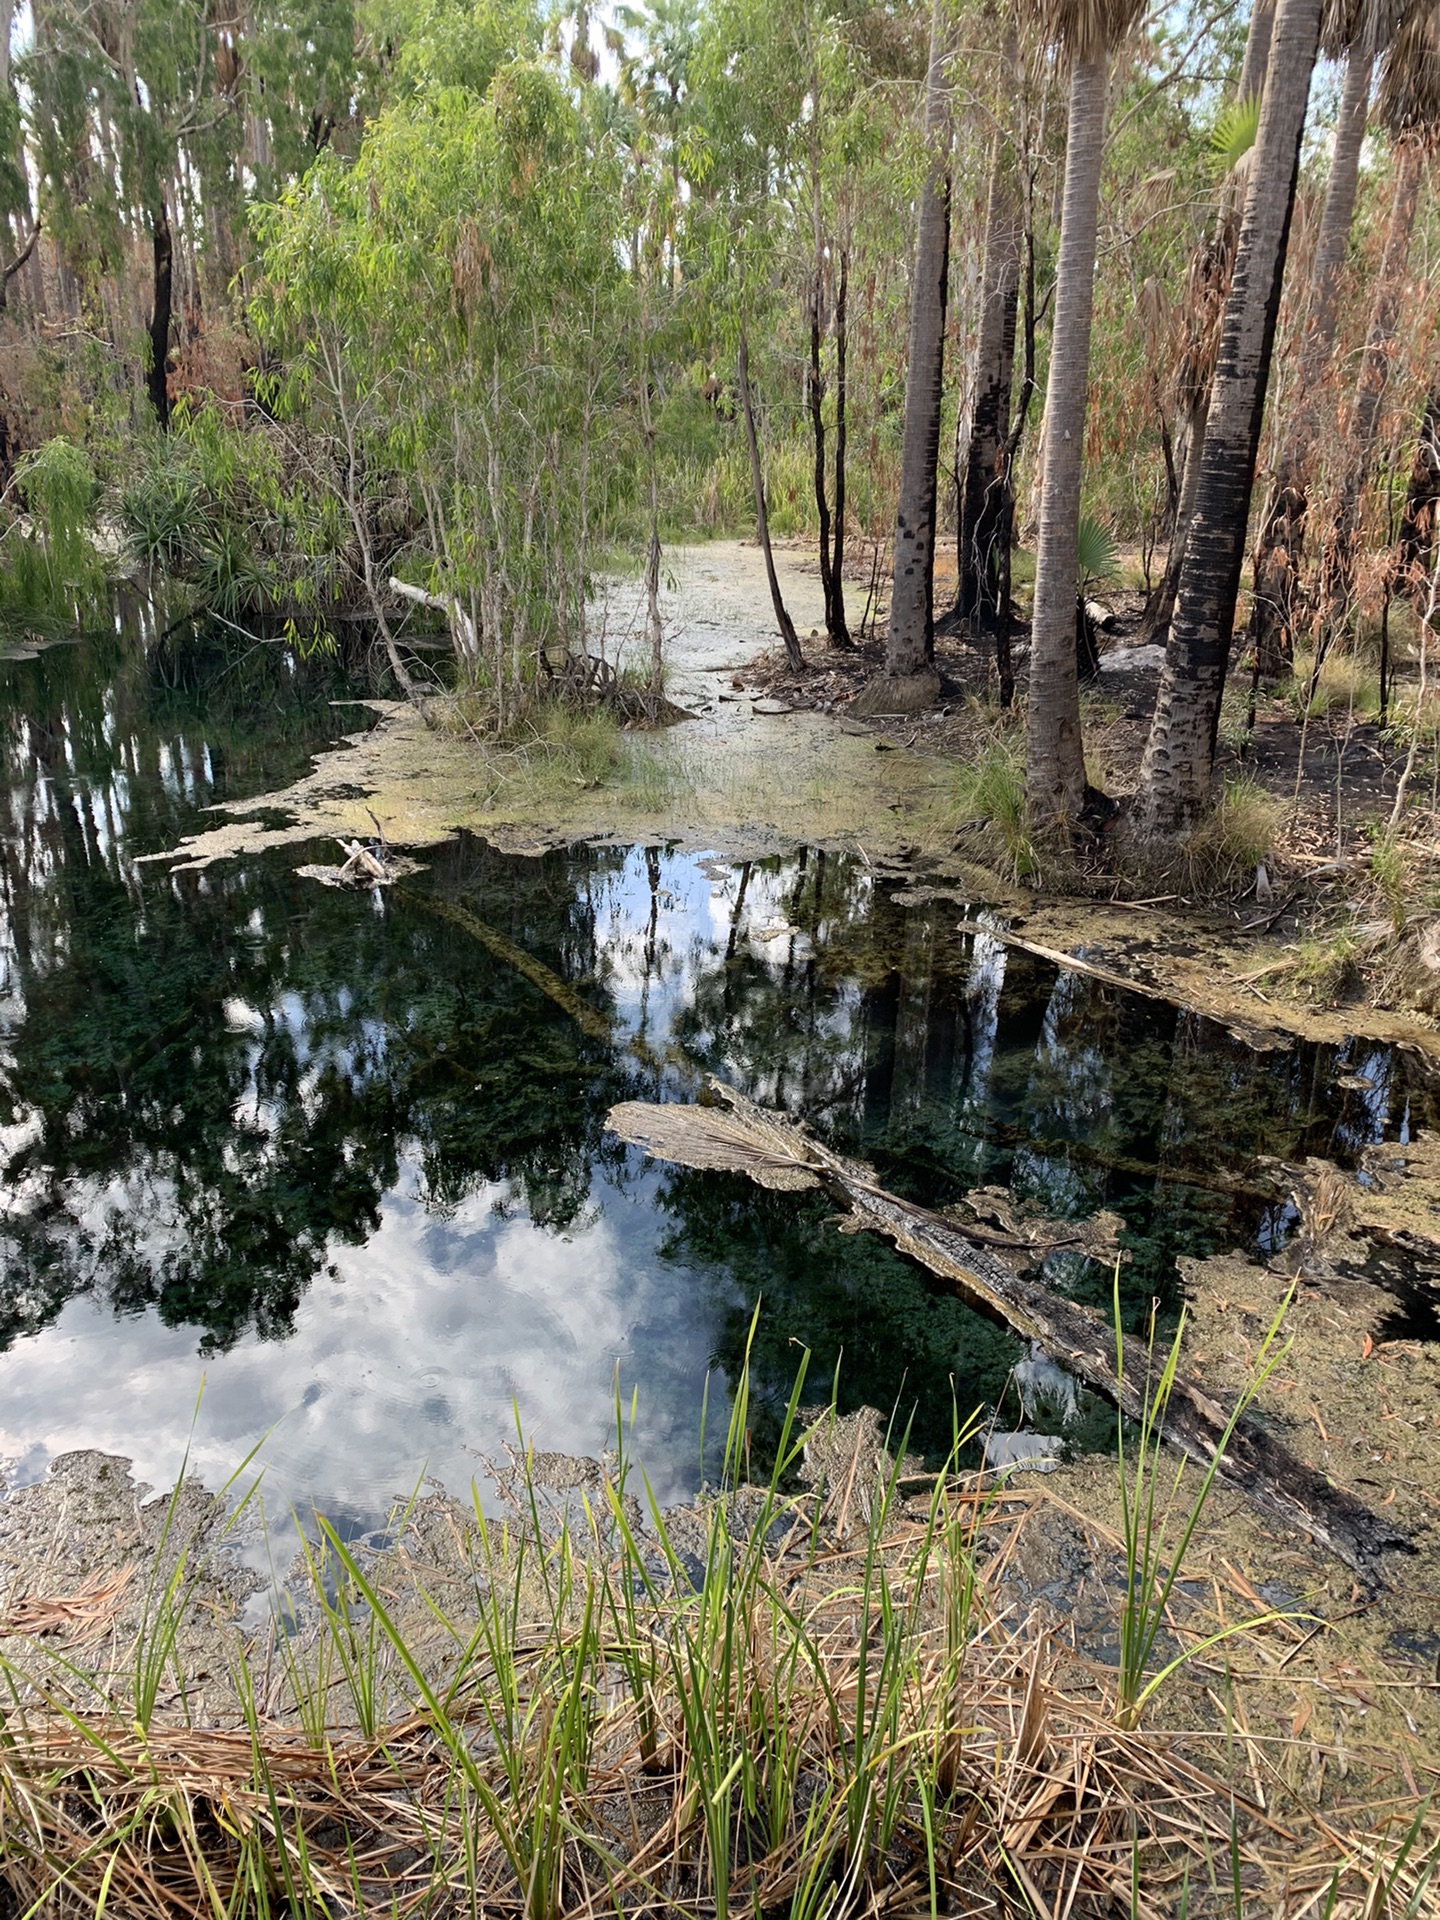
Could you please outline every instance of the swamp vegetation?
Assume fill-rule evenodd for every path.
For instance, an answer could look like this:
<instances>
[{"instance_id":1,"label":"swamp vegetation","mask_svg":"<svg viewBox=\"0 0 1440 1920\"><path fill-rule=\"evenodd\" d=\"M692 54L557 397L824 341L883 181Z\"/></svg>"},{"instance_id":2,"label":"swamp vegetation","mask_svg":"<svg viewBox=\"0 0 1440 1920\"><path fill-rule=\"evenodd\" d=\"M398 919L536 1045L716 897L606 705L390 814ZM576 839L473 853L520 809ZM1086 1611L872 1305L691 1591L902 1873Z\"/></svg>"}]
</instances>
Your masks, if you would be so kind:
<instances>
[{"instance_id":1,"label":"swamp vegetation","mask_svg":"<svg viewBox=\"0 0 1440 1920\"><path fill-rule=\"evenodd\" d=\"M795 0L292 0L49 0L5 13L0 97L0 1920L336 1920L337 1915L1026 1916L1424 1920L1440 1912L1440 225L1440 8L1431 0L1137 6L1133 0Z\"/></svg>"}]
</instances>

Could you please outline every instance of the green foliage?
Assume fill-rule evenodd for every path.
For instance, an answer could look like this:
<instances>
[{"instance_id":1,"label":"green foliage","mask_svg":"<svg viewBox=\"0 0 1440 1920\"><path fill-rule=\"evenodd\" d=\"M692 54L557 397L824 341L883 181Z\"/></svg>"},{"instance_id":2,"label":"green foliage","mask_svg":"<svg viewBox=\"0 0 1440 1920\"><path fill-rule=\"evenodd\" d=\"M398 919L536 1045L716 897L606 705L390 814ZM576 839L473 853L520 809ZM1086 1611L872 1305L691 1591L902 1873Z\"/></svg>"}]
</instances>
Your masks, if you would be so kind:
<instances>
[{"instance_id":1,"label":"green foliage","mask_svg":"<svg viewBox=\"0 0 1440 1920\"><path fill-rule=\"evenodd\" d=\"M311 472L284 459L284 443L255 423L237 428L217 404L193 406L183 399L176 405L168 434L150 430L131 441L114 488L114 509L135 565L152 578L168 577L194 590L196 606L241 625L260 616L288 620L311 639L324 635L327 617L348 605L355 595L353 537L332 494L318 492Z\"/></svg>"},{"instance_id":2,"label":"green foliage","mask_svg":"<svg viewBox=\"0 0 1440 1920\"><path fill-rule=\"evenodd\" d=\"M1118 543L1108 527L1091 515L1082 513L1078 525L1078 563L1082 593L1091 584L1108 578L1115 572L1118 561Z\"/></svg>"},{"instance_id":3,"label":"green foliage","mask_svg":"<svg viewBox=\"0 0 1440 1920\"><path fill-rule=\"evenodd\" d=\"M50 598L57 601L74 590L93 584L100 569L90 535L96 496L95 476L87 453L64 436L58 436L23 458L16 468L16 481L34 522L34 535L25 546L39 557L41 574Z\"/></svg>"},{"instance_id":4,"label":"green foliage","mask_svg":"<svg viewBox=\"0 0 1440 1920\"><path fill-rule=\"evenodd\" d=\"M533 60L513 59L498 68L483 97L457 86L437 87L391 107L372 123L353 168L323 157L304 186L255 216L266 276L252 308L255 323L285 364L264 392L281 419L301 421L353 536L356 571L374 608L383 605L385 571L375 529L387 520L429 588L477 606L482 655L461 665L493 688L524 685L533 676L538 650L578 635L590 547L623 494L635 443L616 404L624 374L617 351L625 290L616 255L616 171L607 144L592 145L587 125L551 74Z\"/></svg>"},{"instance_id":5,"label":"green foliage","mask_svg":"<svg viewBox=\"0 0 1440 1920\"><path fill-rule=\"evenodd\" d=\"M1232 173L1253 147L1258 134L1261 101L1257 94L1246 98L1230 102L1223 107L1217 116L1210 136L1209 145L1215 166L1222 173Z\"/></svg>"},{"instance_id":6,"label":"green foliage","mask_svg":"<svg viewBox=\"0 0 1440 1920\"><path fill-rule=\"evenodd\" d=\"M1244 776L1226 779L1213 809L1182 845L1187 885L1202 892L1244 891L1254 885L1257 866L1270 858L1284 815L1284 805L1273 792Z\"/></svg>"},{"instance_id":7,"label":"green foliage","mask_svg":"<svg viewBox=\"0 0 1440 1920\"><path fill-rule=\"evenodd\" d=\"M1026 880L1036 872L1039 861L1027 827L1025 799L1025 757L1023 736L1015 729L997 730L974 758L961 764L948 775L948 800L957 831L970 826L987 826L1001 860L1013 878Z\"/></svg>"},{"instance_id":8,"label":"green foliage","mask_svg":"<svg viewBox=\"0 0 1440 1920\"><path fill-rule=\"evenodd\" d=\"M1369 867L1372 881L1391 918L1395 932L1402 932L1416 904L1417 865L1403 836L1394 827L1377 825L1371 832Z\"/></svg>"},{"instance_id":9,"label":"green foliage","mask_svg":"<svg viewBox=\"0 0 1440 1920\"><path fill-rule=\"evenodd\" d=\"M1322 1006L1332 1006L1340 1003L1354 991L1360 981L1360 963L1364 950L1361 943L1352 932L1343 929L1328 935L1307 936L1300 941L1298 959L1290 977L1298 996Z\"/></svg>"},{"instance_id":10,"label":"green foliage","mask_svg":"<svg viewBox=\"0 0 1440 1920\"><path fill-rule=\"evenodd\" d=\"M1128 1382L1141 1401L1132 1444L1127 1444L1127 1421L1119 1416L1117 1474L1121 1502L1125 1560L1125 1594L1120 1617L1120 1650L1117 1682L1118 1714L1122 1726L1134 1727L1156 1692L1191 1660L1233 1636L1279 1617L1274 1612L1224 1626L1218 1632L1186 1645L1157 1672L1150 1671L1172 1597L1227 1446L1257 1395L1287 1351L1278 1336L1292 1296L1288 1294L1259 1345L1242 1393L1237 1397L1218 1443L1180 1515L1178 1538L1170 1539L1170 1528L1188 1464L1182 1455L1167 1495L1161 1492L1162 1479L1168 1476L1163 1437L1165 1419L1177 1378L1185 1320L1183 1313L1157 1371L1156 1334L1152 1310L1143 1383ZM1126 1381L1118 1264L1113 1297L1117 1378Z\"/></svg>"}]
</instances>

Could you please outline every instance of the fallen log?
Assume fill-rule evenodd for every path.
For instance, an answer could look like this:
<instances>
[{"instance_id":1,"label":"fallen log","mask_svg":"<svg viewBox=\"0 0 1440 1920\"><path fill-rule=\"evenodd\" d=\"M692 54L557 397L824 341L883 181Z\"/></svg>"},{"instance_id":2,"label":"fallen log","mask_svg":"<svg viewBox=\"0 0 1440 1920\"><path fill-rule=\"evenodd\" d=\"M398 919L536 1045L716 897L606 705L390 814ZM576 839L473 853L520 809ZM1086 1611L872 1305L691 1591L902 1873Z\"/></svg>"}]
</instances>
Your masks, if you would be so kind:
<instances>
[{"instance_id":1,"label":"fallen log","mask_svg":"<svg viewBox=\"0 0 1440 1920\"><path fill-rule=\"evenodd\" d=\"M990 1249L971 1240L951 1220L902 1200L876 1185L859 1166L826 1148L785 1117L766 1111L713 1078L708 1084L710 1106L621 1102L608 1115L609 1130L655 1156L694 1167L745 1172L762 1185L792 1190L822 1187L851 1218L847 1230L870 1230L890 1239L900 1251L951 1284L970 1304L1043 1346L1050 1356L1131 1416L1138 1418L1164 1358L1132 1336L1124 1336L1118 1369L1115 1332L1100 1316L1008 1266ZM1295 1456L1248 1411L1238 1422L1220 1457L1216 1475L1245 1494L1264 1514L1295 1526L1373 1585L1385 1584L1380 1565L1387 1552L1415 1550L1409 1536ZM1191 1378L1177 1375L1161 1427L1166 1441L1204 1466L1219 1454L1231 1411Z\"/></svg>"},{"instance_id":2,"label":"fallen log","mask_svg":"<svg viewBox=\"0 0 1440 1920\"><path fill-rule=\"evenodd\" d=\"M399 597L443 614L449 625L455 650L465 660L473 661L479 658L479 637L474 619L466 611L457 597L435 595L393 576L387 582L392 592Z\"/></svg>"}]
</instances>

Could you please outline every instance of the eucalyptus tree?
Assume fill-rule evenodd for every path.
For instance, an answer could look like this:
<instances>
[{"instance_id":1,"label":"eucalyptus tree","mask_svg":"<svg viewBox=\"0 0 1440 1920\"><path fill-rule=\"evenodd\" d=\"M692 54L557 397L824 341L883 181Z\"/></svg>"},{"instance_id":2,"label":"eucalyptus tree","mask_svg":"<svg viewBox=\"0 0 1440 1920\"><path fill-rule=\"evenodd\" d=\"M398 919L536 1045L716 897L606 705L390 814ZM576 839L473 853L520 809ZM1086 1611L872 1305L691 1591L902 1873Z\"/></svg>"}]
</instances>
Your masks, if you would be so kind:
<instances>
[{"instance_id":1,"label":"eucalyptus tree","mask_svg":"<svg viewBox=\"0 0 1440 1920\"><path fill-rule=\"evenodd\" d=\"M1379 117L1392 136L1393 188L1383 250L1373 289L1368 333L1344 437L1339 497L1327 538L1322 582L1324 631L1316 651L1317 669L1326 644L1346 618L1354 588L1361 505L1370 474L1399 319L1414 226L1425 167L1440 138L1440 5L1430 0L1404 21L1384 56L1378 99Z\"/></svg>"},{"instance_id":2,"label":"eucalyptus tree","mask_svg":"<svg viewBox=\"0 0 1440 1920\"><path fill-rule=\"evenodd\" d=\"M660 602L661 551L657 365L668 333L673 333L682 278L681 229L685 207L682 185L682 148L688 117L688 70L694 46L697 16L691 0L660 0L655 7L619 7L606 34L607 45L620 64L611 125L621 153L622 230L633 300L635 379L648 511L648 530L644 568L651 696L657 703L663 691L663 624Z\"/></svg>"},{"instance_id":3,"label":"eucalyptus tree","mask_svg":"<svg viewBox=\"0 0 1440 1920\"><path fill-rule=\"evenodd\" d=\"M1309 501L1309 487L1339 321L1339 300L1355 208L1376 55L1386 39L1388 0L1336 0L1322 19L1322 51L1345 60L1345 76L1338 109L1325 197L1312 267L1304 334L1295 380L1295 395L1270 484L1255 553L1251 632L1262 674L1273 679L1288 673L1293 654L1293 632Z\"/></svg>"},{"instance_id":4,"label":"eucalyptus tree","mask_svg":"<svg viewBox=\"0 0 1440 1920\"><path fill-rule=\"evenodd\" d=\"M1044 446L1027 706L1026 804L1035 829L1049 832L1078 816L1084 800L1086 780L1079 708L1076 648L1080 499L1088 389L1100 183L1104 155L1112 56L1129 34L1139 11L1139 0L1053 0L1045 23L1070 63L1066 154L1052 340L1045 409Z\"/></svg>"},{"instance_id":5,"label":"eucalyptus tree","mask_svg":"<svg viewBox=\"0 0 1440 1920\"><path fill-rule=\"evenodd\" d=\"M1012 452L1009 442L1022 254L1021 155L1008 123L1007 103L1001 103L989 161L978 327L973 370L971 407L964 465L960 475L957 550L957 611L974 629L995 637L1002 706L1009 706L1013 697L1013 672L1009 658L1009 550L1013 532ZM1007 23L1000 67L1002 79L1016 96L1024 93L1014 23Z\"/></svg>"},{"instance_id":6,"label":"eucalyptus tree","mask_svg":"<svg viewBox=\"0 0 1440 1920\"><path fill-rule=\"evenodd\" d=\"M933 704L941 686L934 664L934 571L938 461L943 384L944 341L949 269L951 109L950 40L947 0L932 0L924 133L924 173L919 194L914 270L911 286L900 483L894 544L894 568L883 674L872 678L853 704L856 712L915 712Z\"/></svg>"},{"instance_id":7,"label":"eucalyptus tree","mask_svg":"<svg viewBox=\"0 0 1440 1920\"><path fill-rule=\"evenodd\" d=\"M851 241L847 216L854 152L866 115L855 111L856 56L837 31L834 21L806 0L797 11L809 77L802 187L809 217L805 304L809 341L807 392L813 451L812 473L826 632L833 646L848 647L851 643L845 608L843 571L845 546L849 285ZM827 467L826 375L823 343L834 326L835 429L833 497Z\"/></svg>"},{"instance_id":8,"label":"eucalyptus tree","mask_svg":"<svg viewBox=\"0 0 1440 1920\"><path fill-rule=\"evenodd\" d=\"M1143 760L1137 817L1141 832L1154 836L1186 828L1209 803L1222 696L1230 652L1253 482L1290 232L1310 85L1319 43L1321 0L1279 0L1254 151L1251 158L1234 270L1225 308L1197 496L1152 724Z\"/></svg>"},{"instance_id":9,"label":"eucalyptus tree","mask_svg":"<svg viewBox=\"0 0 1440 1920\"><path fill-rule=\"evenodd\" d=\"M16 0L4 0L0 7L0 219L7 239L0 251L0 310L5 307L11 282L32 255L39 233L39 223L35 215L24 146L22 116L12 68L11 46L17 9Z\"/></svg>"},{"instance_id":10,"label":"eucalyptus tree","mask_svg":"<svg viewBox=\"0 0 1440 1920\"><path fill-rule=\"evenodd\" d=\"M367 107L373 107L379 78L375 52L356 13L355 0L251 0L238 39L244 122L239 162L252 181L251 198L270 201L307 170L321 152L334 145L349 153L356 144Z\"/></svg>"},{"instance_id":11,"label":"eucalyptus tree","mask_svg":"<svg viewBox=\"0 0 1440 1920\"><path fill-rule=\"evenodd\" d=\"M51 0L39 14L31 47L22 60L21 75L30 98L33 146L44 216L64 251L93 268L114 265L134 239L148 239L151 270L145 385L159 425L168 425L170 407L167 370L171 341L175 253L174 208L178 181L199 144L236 113L238 69L218 57L222 42L215 32L214 0L138 0L133 7L107 0Z\"/></svg>"},{"instance_id":12,"label":"eucalyptus tree","mask_svg":"<svg viewBox=\"0 0 1440 1920\"><path fill-rule=\"evenodd\" d=\"M669 188L662 194L658 181L648 196L654 224L653 241L664 249L673 285L678 287L681 274L679 226L684 214L683 152L690 119L690 72L700 29L699 0L643 0L641 5L617 5L605 35L608 47L618 61L621 93L633 115L647 159L659 163Z\"/></svg>"}]
</instances>

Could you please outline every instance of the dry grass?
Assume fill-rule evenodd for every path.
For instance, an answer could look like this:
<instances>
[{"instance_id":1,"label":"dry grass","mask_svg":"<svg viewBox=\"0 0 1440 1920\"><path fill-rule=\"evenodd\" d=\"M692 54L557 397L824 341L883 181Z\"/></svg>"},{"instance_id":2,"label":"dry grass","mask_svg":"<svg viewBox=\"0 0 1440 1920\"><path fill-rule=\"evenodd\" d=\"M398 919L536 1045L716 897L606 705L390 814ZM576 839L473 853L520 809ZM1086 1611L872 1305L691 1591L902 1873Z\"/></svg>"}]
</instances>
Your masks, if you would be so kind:
<instances>
[{"instance_id":1,"label":"dry grass","mask_svg":"<svg viewBox=\"0 0 1440 1920\"><path fill-rule=\"evenodd\" d=\"M222 1724L196 1724L184 1700L140 1719L122 1686L97 1710L94 1675L60 1655L11 1667L0 1751L0 1902L8 1914L144 1916L144 1920L352 1914L741 1914L1273 1915L1282 1920L1434 1914L1435 1853L1424 1806L1288 1824L1222 1767L1213 1741L1120 1728L1107 1672L1006 1595L1015 1549L1050 1498L1047 1490L947 1481L905 1498L909 1463L856 1443L849 1465L832 1454L830 1485L796 1495L743 1486L644 1536L622 1472L587 1503L549 1504L523 1462L508 1523L475 1518L470 1600L408 1562L413 1587L403 1601L394 1555L365 1568L335 1539L308 1563L318 1630L234 1651L235 1712Z\"/></svg>"}]
</instances>

